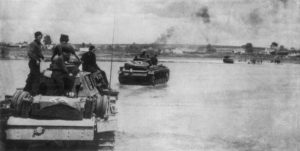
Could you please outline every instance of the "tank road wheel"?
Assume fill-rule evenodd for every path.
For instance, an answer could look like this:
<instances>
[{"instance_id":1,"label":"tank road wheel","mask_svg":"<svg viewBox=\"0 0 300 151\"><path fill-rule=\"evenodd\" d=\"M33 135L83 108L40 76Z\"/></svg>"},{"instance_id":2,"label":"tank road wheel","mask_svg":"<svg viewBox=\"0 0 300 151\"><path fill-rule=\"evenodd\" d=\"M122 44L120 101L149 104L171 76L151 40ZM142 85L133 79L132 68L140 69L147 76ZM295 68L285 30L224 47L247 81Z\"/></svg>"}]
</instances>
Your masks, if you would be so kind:
<instances>
[{"instance_id":1,"label":"tank road wheel","mask_svg":"<svg viewBox=\"0 0 300 151\"><path fill-rule=\"evenodd\" d=\"M118 79L120 84L124 84L125 83L122 77L120 75Z\"/></svg>"},{"instance_id":2,"label":"tank road wheel","mask_svg":"<svg viewBox=\"0 0 300 151\"><path fill-rule=\"evenodd\" d=\"M161 80L162 80L160 76L158 80L157 78L157 84L161 84L162 83Z\"/></svg>"},{"instance_id":3,"label":"tank road wheel","mask_svg":"<svg viewBox=\"0 0 300 151\"><path fill-rule=\"evenodd\" d=\"M150 82L154 87L156 83L156 81L155 76L153 74L150 78Z\"/></svg>"},{"instance_id":4,"label":"tank road wheel","mask_svg":"<svg viewBox=\"0 0 300 151\"><path fill-rule=\"evenodd\" d=\"M156 82L156 84L160 84L161 77L159 72L157 75Z\"/></svg>"},{"instance_id":5,"label":"tank road wheel","mask_svg":"<svg viewBox=\"0 0 300 151\"><path fill-rule=\"evenodd\" d=\"M155 85L159 84L159 79L156 79L155 81Z\"/></svg>"},{"instance_id":6,"label":"tank road wheel","mask_svg":"<svg viewBox=\"0 0 300 151\"><path fill-rule=\"evenodd\" d=\"M166 72L165 76L166 82L169 80L169 72Z\"/></svg>"}]
</instances>

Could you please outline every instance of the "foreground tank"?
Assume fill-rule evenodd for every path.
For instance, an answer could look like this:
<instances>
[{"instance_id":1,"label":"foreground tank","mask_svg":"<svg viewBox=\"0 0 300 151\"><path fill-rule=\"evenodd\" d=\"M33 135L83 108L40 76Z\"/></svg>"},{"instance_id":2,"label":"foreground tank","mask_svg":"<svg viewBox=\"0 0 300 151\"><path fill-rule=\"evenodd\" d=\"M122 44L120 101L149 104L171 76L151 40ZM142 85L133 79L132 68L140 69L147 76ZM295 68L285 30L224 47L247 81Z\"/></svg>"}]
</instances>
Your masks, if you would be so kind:
<instances>
[{"instance_id":1,"label":"foreground tank","mask_svg":"<svg viewBox=\"0 0 300 151\"><path fill-rule=\"evenodd\" d=\"M59 141L63 144L69 144L71 142L76 145L87 142L96 144L97 148L103 144L104 147L111 147L114 139L114 132L117 127L117 117L116 102L118 99L118 92L106 89L99 89L99 85L101 88L101 75L97 73L78 72L77 66L67 66L77 76L73 76L74 84L72 90L68 94L68 96L59 96L55 95L56 85L46 72L42 78L41 95L33 96L21 89L17 89L15 93L11 96L7 95L4 101L0 101L1 121L1 145L8 149L19 147L23 148L31 144L36 143L55 142ZM108 143L110 145L104 145Z\"/></svg>"},{"instance_id":2,"label":"foreground tank","mask_svg":"<svg viewBox=\"0 0 300 151\"><path fill-rule=\"evenodd\" d=\"M119 82L122 84L128 84L147 85L154 85L158 84L167 83L169 79L170 73L169 69L166 66L162 65L152 65L150 66L148 62L142 61L130 61L126 63L125 63L123 67L120 67L119 74Z\"/></svg>"}]
</instances>

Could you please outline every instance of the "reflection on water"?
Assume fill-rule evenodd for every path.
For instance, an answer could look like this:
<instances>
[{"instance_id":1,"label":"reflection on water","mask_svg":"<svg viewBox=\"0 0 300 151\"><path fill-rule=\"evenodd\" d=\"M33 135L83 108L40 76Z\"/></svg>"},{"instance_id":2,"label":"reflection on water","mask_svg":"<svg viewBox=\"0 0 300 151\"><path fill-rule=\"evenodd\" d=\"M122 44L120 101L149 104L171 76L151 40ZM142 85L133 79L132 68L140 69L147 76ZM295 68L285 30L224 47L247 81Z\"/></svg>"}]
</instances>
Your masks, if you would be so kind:
<instances>
[{"instance_id":1,"label":"reflection on water","mask_svg":"<svg viewBox=\"0 0 300 151\"><path fill-rule=\"evenodd\" d=\"M118 105L119 113L119 131L117 132L115 150L196 150L214 151L219 150L226 151L239 150L271 150L275 151L290 150L300 150L300 132L299 128L300 94L300 74L299 65L289 64L278 65L272 64L254 65L242 64L224 64L218 61L197 61L194 60L190 62L180 63L173 62L164 64L170 68L171 73L170 80L167 84L154 87L150 86L119 85L117 78L117 71L123 63L114 63L112 79L112 87L118 89L120 93ZM23 87L28 73L27 65L27 61L1 61L1 82L0 91L7 93L12 93L16 87ZM109 62L100 62L99 65L109 74Z\"/></svg>"}]
</instances>

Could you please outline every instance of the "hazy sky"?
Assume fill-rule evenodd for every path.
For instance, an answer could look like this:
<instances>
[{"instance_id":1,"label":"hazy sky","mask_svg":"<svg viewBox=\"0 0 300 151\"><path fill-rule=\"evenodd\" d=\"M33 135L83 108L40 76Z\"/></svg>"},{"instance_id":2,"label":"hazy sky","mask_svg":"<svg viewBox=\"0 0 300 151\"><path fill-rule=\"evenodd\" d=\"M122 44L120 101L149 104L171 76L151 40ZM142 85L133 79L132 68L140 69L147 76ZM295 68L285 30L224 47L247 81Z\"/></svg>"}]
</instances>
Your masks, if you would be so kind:
<instances>
[{"instance_id":1,"label":"hazy sky","mask_svg":"<svg viewBox=\"0 0 300 151\"><path fill-rule=\"evenodd\" d=\"M271 42L275 41L288 47L300 47L300 0L0 0L0 24L1 34L0 41L14 42L23 41L31 41L33 38L33 33L38 30L50 35L56 43L61 33L69 34L71 43L89 42L94 43L112 43L113 30L115 27L115 43L149 43L158 42L165 43L216 44L228 44L241 45L247 42L251 42L256 46L269 46Z\"/></svg>"}]
</instances>

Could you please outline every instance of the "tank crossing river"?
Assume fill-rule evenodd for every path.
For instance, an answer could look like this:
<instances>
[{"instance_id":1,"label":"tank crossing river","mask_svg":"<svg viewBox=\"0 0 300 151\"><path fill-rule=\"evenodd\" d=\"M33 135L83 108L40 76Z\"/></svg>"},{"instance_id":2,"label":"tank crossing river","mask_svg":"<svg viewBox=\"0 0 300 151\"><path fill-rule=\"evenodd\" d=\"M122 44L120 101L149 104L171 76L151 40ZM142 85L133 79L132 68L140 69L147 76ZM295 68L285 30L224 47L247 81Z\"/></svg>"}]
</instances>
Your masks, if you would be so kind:
<instances>
[{"instance_id":1,"label":"tank crossing river","mask_svg":"<svg viewBox=\"0 0 300 151\"><path fill-rule=\"evenodd\" d=\"M118 106L119 112L118 131L116 135L114 150L118 151L129 150L157 151L166 150L194 150L217 151L270 150L275 151L300 150L300 77L299 65L293 64L283 64L279 65L266 63L261 65L249 65L245 63L223 64L221 60L189 60L182 59L163 64L170 68L170 80L166 85L152 86L139 86L129 85L123 86L118 83L117 74L119 67L123 65L123 62L113 64L112 87L120 91ZM23 87L28 73L27 61L21 60L0 60L0 85L1 95L13 93L16 87ZM100 67L109 74L109 62L99 62Z\"/></svg>"}]
</instances>

